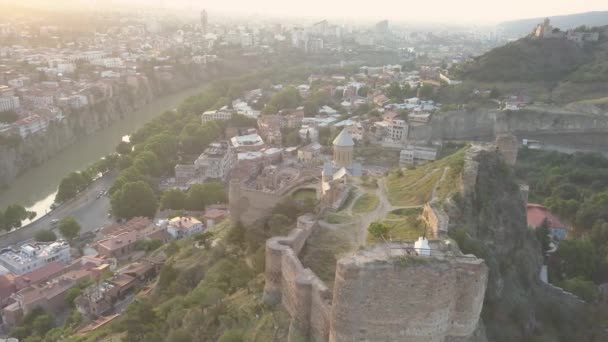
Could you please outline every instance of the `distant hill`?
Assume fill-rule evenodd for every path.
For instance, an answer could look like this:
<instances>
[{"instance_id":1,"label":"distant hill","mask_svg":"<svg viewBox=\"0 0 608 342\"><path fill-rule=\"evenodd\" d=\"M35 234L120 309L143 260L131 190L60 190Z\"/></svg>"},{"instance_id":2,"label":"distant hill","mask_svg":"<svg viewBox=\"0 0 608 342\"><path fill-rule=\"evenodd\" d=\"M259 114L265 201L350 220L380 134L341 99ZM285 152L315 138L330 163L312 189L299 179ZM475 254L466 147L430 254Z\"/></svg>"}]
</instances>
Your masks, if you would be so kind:
<instances>
[{"instance_id":1,"label":"distant hill","mask_svg":"<svg viewBox=\"0 0 608 342\"><path fill-rule=\"evenodd\" d=\"M601 26L608 25L608 11L595 11L593 12L589 12L566 15L554 16L549 17L553 26L565 30L575 28L583 25L590 26ZM499 24L498 28L503 29L505 34L510 37L520 37L529 34L534 29L535 25L541 22L546 18L542 17L538 17L504 22Z\"/></svg>"},{"instance_id":2,"label":"distant hill","mask_svg":"<svg viewBox=\"0 0 608 342\"><path fill-rule=\"evenodd\" d=\"M462 77L469 80L495 82L560 82L564 81L583 82L608 82L608 26L593 29L600 31L600 41L582 46L565 39L534 39L527 37L494 49L466 64L459 71Z\"/></svg>"}]
</instances>

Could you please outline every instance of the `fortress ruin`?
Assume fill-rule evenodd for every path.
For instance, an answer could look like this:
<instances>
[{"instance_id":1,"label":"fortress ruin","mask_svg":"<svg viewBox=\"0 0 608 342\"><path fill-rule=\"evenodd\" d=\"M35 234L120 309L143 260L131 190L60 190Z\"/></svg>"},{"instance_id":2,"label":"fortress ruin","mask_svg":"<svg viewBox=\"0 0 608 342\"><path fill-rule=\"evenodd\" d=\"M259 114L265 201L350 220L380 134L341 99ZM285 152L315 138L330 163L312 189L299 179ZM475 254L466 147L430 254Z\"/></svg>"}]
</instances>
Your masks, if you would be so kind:
<instances>
[{"instance_id":1,"label":"fortress ruin","mask_svg":"<svg viewBox=\"0 0 608 342\"><path fill-rule=\"evenodd\" d=\"M309 269L303 266L298 256L308 238L317 227L316 218L310 214L298 218L297 227L286 237L273 237L266 242L266 282L264 290L264 301L272 305L281 304L291 316L289 341L301 340L338 342L343 341L444 341L454 338L466 339L476 331L483 302L488 274L488 269L483 260L471 255L463 255L452 240L430 240L430 250L423 253L412 243L389 243L376 245L340 259L337 264L334 288L330 290L322 280Z\"/></svg>"}]
</instances>

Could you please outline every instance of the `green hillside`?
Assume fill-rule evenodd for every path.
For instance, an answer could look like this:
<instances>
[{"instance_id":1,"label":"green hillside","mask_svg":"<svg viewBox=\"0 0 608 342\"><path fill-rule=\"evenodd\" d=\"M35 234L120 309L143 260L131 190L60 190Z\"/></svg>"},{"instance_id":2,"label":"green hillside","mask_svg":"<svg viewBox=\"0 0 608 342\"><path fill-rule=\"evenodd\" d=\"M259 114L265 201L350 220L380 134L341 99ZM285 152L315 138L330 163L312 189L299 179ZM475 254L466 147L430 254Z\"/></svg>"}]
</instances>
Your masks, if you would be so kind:
<instances>
[{"instance_id":1,"label":"green hillside","mask_svg":"<svg viewBox=\"0 0 608 342\"><path fill-rule=\"evenodd\" d=\"M593 29L592 30L601 32L599 42L580 45L565 39L533 39L529 37L523 38L494 49L466 64L459 71L462 77L469 80L488 82L516 82L523 81L532 82L541 81L554 83L566 81L581 82L589 82L608 81L608 63L606 59L608 55L608 26Z\"/></svg>"}]
</instances>

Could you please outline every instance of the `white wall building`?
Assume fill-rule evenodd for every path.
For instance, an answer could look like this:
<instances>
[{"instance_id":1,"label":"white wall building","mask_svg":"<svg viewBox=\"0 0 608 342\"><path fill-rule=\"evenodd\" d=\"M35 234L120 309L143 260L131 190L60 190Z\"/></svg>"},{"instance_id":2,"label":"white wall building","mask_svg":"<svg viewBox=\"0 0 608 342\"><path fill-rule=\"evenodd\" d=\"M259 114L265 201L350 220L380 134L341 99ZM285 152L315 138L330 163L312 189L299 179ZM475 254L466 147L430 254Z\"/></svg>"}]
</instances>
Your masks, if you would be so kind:
<instances>
[{"instance_id":1,"label":"white wall building","mask_svg":"<svg viewBox=\"0 0 608 342\"><path fill-rule=\"evenodd\" d=\"M416 161L432 161L436 160L437 154L437 149L434 147L428 147L408 145L407 147L400 152L400 164L412 164Z\"/></svg>"},{"instance_id":2,"label":"white wall building","mask_svg":"<svg viewBox=\"0 0 608 342\"><path fill-rule=\"evenodd\" d=\"M37 114L33 114L25 118L19 120L15 123L19 134L23 139L30 135L46 130L48 126L48 122Z\"/></svg>"},{"instance_id":3,"label":"white wall building","mask_svg":"<svg viewBox=\"0 0 608 342\"><path fill-rule=\"evenodd\" d=\"M68 243L61 240L51 243L41 243L25 244L16 249L11 247L0 250L0 264L13 273L18 275L32 271L44 266L49 263L55 261L68 265L71 260L70 251L70 247Z\"/></svg>"},{"instance_id":4,"label":"white wall building","mask_svg":"<svg viewBox=\"0 0 608 342\"><path fill-rule=\"evenodd\" d=\"M219 110L215 110L207 111L202 114L201 115L201 120L203 123L206 122L216 120L226 121L231 119L233 114L232 111L231 111L224 107L225 108L223 108Z\"/></svg>"},{"instance_id":5,"label":"white wall building","mask_svg":"<svg viewBox=\"0 0 608 342\"><path fill-rule=\"evenodd\" d=\"M0 96L0 112L13 111L19 108L20 106L19 98L15 96Z\"/></svg>"},{"instance_id":6,"label":"white wall building","mask_svg":"<svg viewBox=\"0 0 608 342\"><path fill-rule=\"evenodd\" d=\"M167 227L167 232L175 239L187 238L203 231L203 225L200 221L195 218L191 217L176 217L169 220Z\"/></svg>"}]
</instances>

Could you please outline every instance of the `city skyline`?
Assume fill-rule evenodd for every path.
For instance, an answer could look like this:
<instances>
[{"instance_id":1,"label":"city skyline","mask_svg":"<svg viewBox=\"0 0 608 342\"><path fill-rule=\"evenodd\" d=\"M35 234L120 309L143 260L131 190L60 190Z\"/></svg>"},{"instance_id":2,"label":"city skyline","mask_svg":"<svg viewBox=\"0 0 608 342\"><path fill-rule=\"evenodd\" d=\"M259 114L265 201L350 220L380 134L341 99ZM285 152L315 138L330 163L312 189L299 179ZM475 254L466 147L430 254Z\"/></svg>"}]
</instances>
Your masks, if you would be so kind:
<instances>
[{"instance_id":1,"label":"city skyline","mask_svg":"<svg viewBox=\"0 0 608 342\"><path fill-rule=\"evenodd\" d=\"M82 8L102 7L107 8L141 8L145 5L147 9L162 8L185 10L198 10L207 9L211 14L222 15L250 15L287 18L328 18L340 20L376 20L387 19L397 22L463 24L481 25L495 24L505 21L542 17L547 17L597 11L608 11L608 3L602 0L591 0L580 2L564 0L531 2L523 0L514 0L507 2L491 2L479 0L464 0L457 2L446 0L439 0L423 2L401 2L394 0L379 0L370 5L353 4L345 0L338 0L331 2L319 0L311 0L304 2L287 2L276 0L261 0L254 2L239 0L208 1L182 0L171 1L165 0L148 1L144 0L65 0L56 1L51 4L41 0L27 0L20 3L24 5L40 6L52 9L62 9L67 7Z\"/></svg>"}]
</instances>

